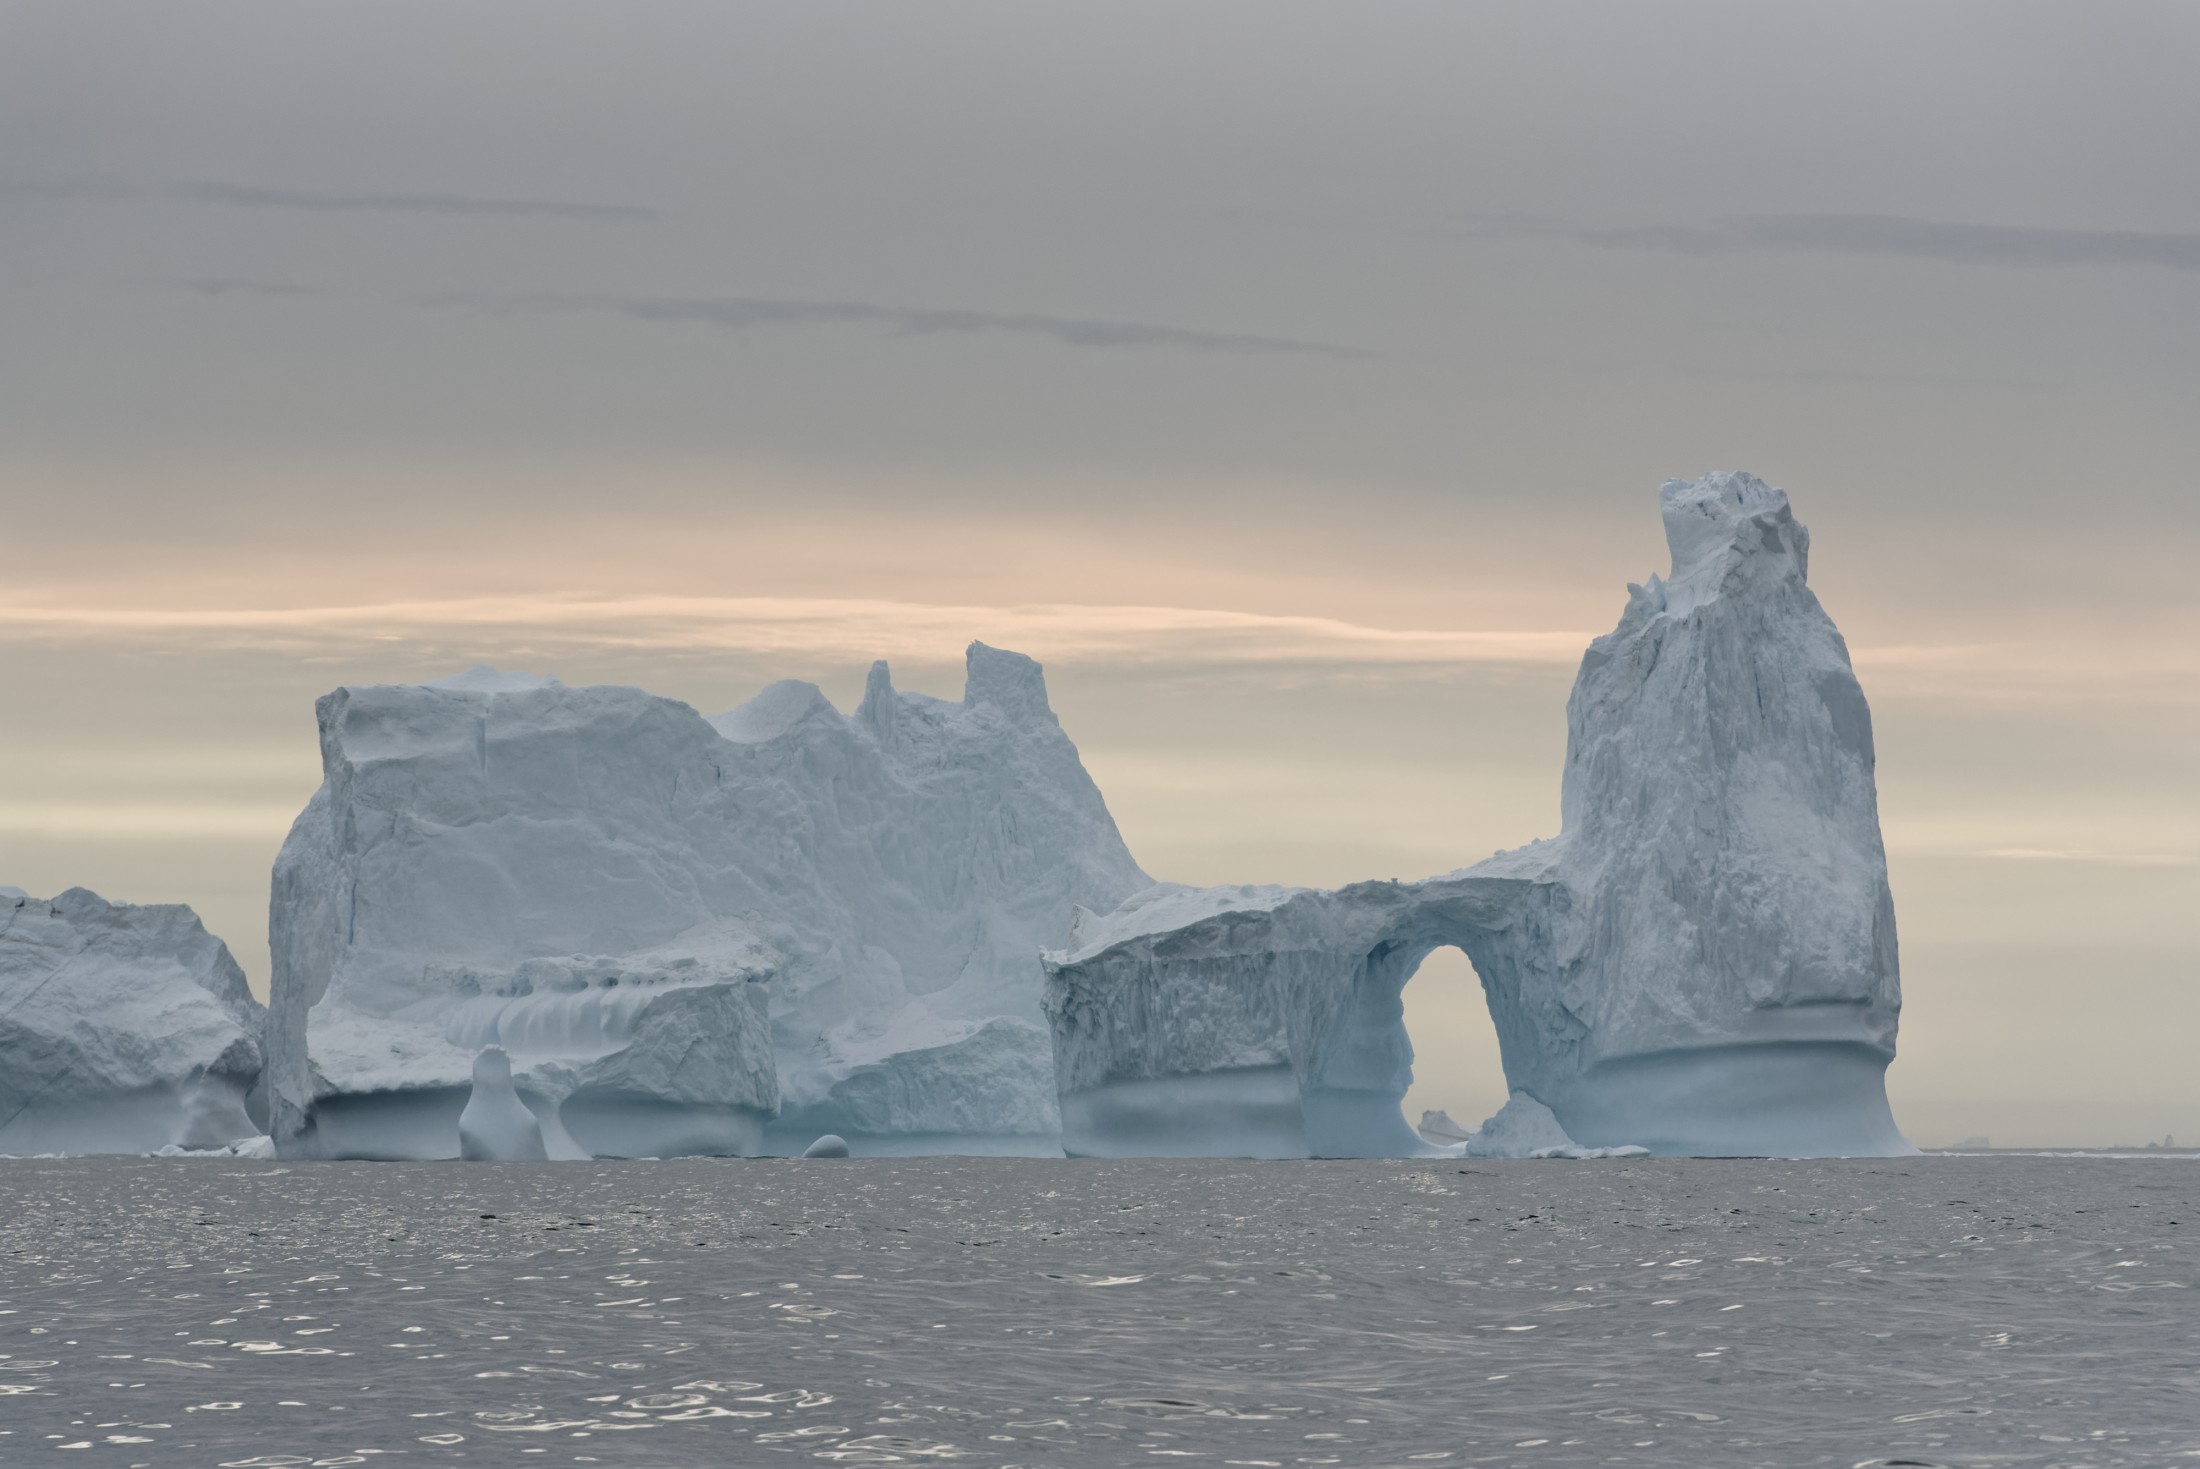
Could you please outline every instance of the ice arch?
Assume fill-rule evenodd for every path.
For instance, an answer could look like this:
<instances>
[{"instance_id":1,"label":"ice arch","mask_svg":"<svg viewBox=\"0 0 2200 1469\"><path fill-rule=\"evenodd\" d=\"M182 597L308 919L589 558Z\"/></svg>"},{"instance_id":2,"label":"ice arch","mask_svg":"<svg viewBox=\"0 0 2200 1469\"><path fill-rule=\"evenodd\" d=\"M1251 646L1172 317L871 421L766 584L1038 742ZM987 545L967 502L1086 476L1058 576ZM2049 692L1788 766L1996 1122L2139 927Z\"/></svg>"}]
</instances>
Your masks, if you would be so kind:
<instances>
[{"instance_id":1,"label":"ice arch","mask_svg":"<svg viewBox=\"0 0 2200 1469\"><path fill-rule=\"evenodd\" d=\"M1456 1126L1436 1125L1434 1141L1450 1142L1502 1108L1508 1097L1498 1042L1479 976L1464 950L1442 945L1429 953L1406 981L1401 996L1405 1029L1412 1054L1412 1077L1400 1110L1417 1133L1429 1112Z\"/></svg>"},{"instance_id":2,"label":"ice arch","mask_svg":"<svg viewBox=\"0 0 2200 1469\"><path fill-rule=\"evenodd\" d=\"M1446 943L1465 950L1482 978L1510 1086L1544 1104L1577 1142L1681 1154L1882 1155L1909 1152L1884 1096L1901 1006L1894 915L1877 815L1872 721L1841 636L1806 583L1810 540L1783 492L1743 474L1716 474L1660 488L1672 576L1633 587L1618 626L1587 649L1569 704L1561 835L1440 878L1320 891L1281 888L1155 889L1077 927L1070 949L1049 956L1049 999L1067 1148L1073 1152L1352 1154L1417 1150L1397 1108L1408 1054L1396 994L1423 955Z\"/></svg>"},{"instance_id":3,"label":"ice arch","mask_svg":"<svg viewBox=\"0 0 2200 1469\"><path fill-rule=\"evenodd\" d=\"M1051 957L1049 997L1067 1152L1084 1155L1409 1156L1432 1151L1407 1124L1399 1106L1412 1080L1412 1049L1404 1023L1402 992L1430 952L1459 947L1480 975L1507 1062L1533 1031L1533 988L1521 985L1522 964L1548 946L1550 906L1562 896L1530 860L1516 874L1460 873L1415 883L1369 882L1329 892L1271 886L1197 889L1163 885L1138 896L1105 918L1081 914L1072 951Z\"/></svg>"}]
</instances>

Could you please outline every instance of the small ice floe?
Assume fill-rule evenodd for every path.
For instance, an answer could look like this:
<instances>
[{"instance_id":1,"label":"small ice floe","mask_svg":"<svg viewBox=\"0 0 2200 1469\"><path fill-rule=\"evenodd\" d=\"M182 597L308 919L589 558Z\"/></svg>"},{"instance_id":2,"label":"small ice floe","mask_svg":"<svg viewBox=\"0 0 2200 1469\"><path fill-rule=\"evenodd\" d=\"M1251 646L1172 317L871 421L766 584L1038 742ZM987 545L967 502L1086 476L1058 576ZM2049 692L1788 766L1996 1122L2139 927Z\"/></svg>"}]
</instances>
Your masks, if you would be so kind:
<instances>
[{"instance_id":1,"label":"small ice floe","mask_svg":"<svg viewBox=\"0 0 2200 1469\"><path fill-rule=\"evenodd\" d=\"M241 1138L225 1144L207 1147L188 1147L174 1143L168 1144L146 1156L169 1158L244 1158L271 1159L276 1156L273 1139L265 1134Z\"/></svg>"},{"instance_id":2,"label":"small ice floe","mask_svg":"<svg viewBox=\"0 0 2200 1469\"><path fill-rule=\"evenodd\" d=\"M1475 1133L1454 1120L1445 1109L1425 1109L1415 1130L1423 1139L1436 1146L1449 1147L1469 1142L1475 1137Z\"/></svg>"},{"instance_id":3,"label":"small ice floe","mask_svg":"<svg viewBox=\"0 0 2200 1469\"><path fill-rule=\"evenodd\" d=\"M1647 1156L1648 1149L1638 1146L1586 1147L1568 1135L1549 1107L1524 1091L1513 1091L1505 1106L1464 1142L1463 1156L1479 1158L1579 1159Z\"/></svg>"}]
</instances>

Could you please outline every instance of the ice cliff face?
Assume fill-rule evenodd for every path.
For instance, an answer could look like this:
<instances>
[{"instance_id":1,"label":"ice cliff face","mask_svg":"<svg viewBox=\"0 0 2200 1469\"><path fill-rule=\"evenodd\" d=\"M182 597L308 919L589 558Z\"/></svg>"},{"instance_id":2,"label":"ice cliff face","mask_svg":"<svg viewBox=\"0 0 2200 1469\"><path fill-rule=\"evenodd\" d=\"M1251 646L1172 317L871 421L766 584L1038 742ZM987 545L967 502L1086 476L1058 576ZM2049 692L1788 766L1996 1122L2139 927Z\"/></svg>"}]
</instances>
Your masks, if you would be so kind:
<instances>
[{"instance_id":1,"label":"ice cliff face","mask_svg":"<svg viewBox=\"0 0 2200 1469\"><path fill-rule=\"evenodd\" d=\"M1783 492L1743 474L1719 474L1660 490L1673 575L1634 589L1616 630L1590 645L1571 697L1558 872L1572 910L1545 984L1567 1017L1506 1066L1514 1085L1545 1101L1577 1140L1693 1152L1882 1153L1908 1150L1887 1109L1881 1077L1894 1052L1900 997L1894 912L1877 812L1871 718L1841 636L1806 583L1810 539Z\"/></svg>"},{"instance_id":2,"label":"ice cliff face","mask_svg":"<svg viewBox=\"0 0 2200 1469\"><path fill-rule=\"evenodd\" d=\"M277 863L270 925L275 964L271 1034L275 1134L286 1153L346 1156L450 1156L477 1049L501 1045L554 1157L757 1151L769 1125L798 1148L824 1130L884 1140L884 1146L1052 1147L1058 1123L1037 951L1063 940L1074 904L1113 905L1145 883L1048 705L1039 666L1020 655L972 645L962 702L897 693L880 663L854 716L839 715L813 685L781 682L715 720L634 688L575 688L482 669L440 685L343 688L319 701L325 782L295 826Z\"/></svg>"},{"instance_id":3,"label":"ice cliff face","mask_svg":"<svg viewBox=\"0 0 2200 1469\"><path fill-rule=\"evenodd\" d=\"M79 887L46 902L0 887L0 1096L0 1153L149 1153L171 1145L200 1150L226 1146L263 1132L247 1113L261 1073L262 1011L227 948L184 905L117 905Z\"/></svg>"},{"instance_id":4,"label":"ice cliff face","mask_svg":"<svg viewBox=\"0 0 2200 1469\"><path fill-rule=\"evenodd\" d=\"M1338 889L1161 889L1080 926L1069 949L1049 955L1049 992L1068 1149L1088 1153L1408 1154L1428 1148L1397 1109L1412 1072L1399 992L1432 948L1461 947L1481 975L1512 1090L1549 1109L1567 1136L1591 1148L1640 1144L1664 1153L1880 1154L1909 1151L1887 1110L1882 1073L1892 1057L1899 1000L1893 915L1877 818L1870 717L1840 636L1806 584L1808 538L1782 492L1745 475L1719 474L1660 490L1673 574L1633 589L1618 628L1591 644L1570 701L1562 835L1441 878Z\"/></svg>"}]
</instances>

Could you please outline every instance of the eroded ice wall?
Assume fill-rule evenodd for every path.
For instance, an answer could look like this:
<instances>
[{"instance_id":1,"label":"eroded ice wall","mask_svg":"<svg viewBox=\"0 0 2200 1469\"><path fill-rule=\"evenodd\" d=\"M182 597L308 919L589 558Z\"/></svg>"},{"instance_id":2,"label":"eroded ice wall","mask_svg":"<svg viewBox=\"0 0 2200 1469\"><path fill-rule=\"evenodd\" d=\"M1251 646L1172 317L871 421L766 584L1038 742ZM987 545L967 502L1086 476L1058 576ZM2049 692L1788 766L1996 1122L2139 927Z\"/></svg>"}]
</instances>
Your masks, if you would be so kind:
<instances>
[{"instance_id":1,"label":"eroded ice wall","mask_svg":"<svg viewBox=\"0 0 2200 1469\"><path fill-rule=\"evenodd\" d=\"M48 901L0 887L0 1153L149 1153L170 1145L211 1150L254 1137L264 1130L250 1116L262 1068L262 1013L232 955L187 906L113 904L85 888L73 888Z\"/></svg>"},{"instance_id":2,"label":"eroded ice wall","mask_svg":"<svg viewBox=\"0 0 2200 1469\"><path fill-rule=\"evenodd\" d=\"M1084 924L1073 948L1052 956L1049 983L1068 1145L1073 1151L1296 1154L1408 1153L1420 1145L1396 1106L1412 1076L1398 993L1428 951L1443 944L1466 950L1484 983L1510 1088L1548 1107L1571 1137L1590 1147L1640 1145L1665 1153L1885 1154L1909 1151L1887 1108L1882 1075L1893 1054L1899 994L1893 915L1877 815L1869 713L1840 636L1806 584L1808 536L1782 492L1743 474L1716 474L1660 490L1673 574L1633 589L1619 626L1588 649L1571 699L1561 835L1440 879L1339 889L1167 889Z\"/></svg>"},{"instance_id":3,"label":"eroded ice wall","mask_svg":"<svg viewBox=\"0 0 2200 1469\"><path fill-rule=\"evenodd\" d=\"M1900 996L1894 912L1878 818L1871 718L1842 637L1807 584L1809 537L1782 491L1741 473L1666 483L1659 496L1673 570L1631 591L1618 628L1591 644L1570 699L1559 874L1573 900L1556 971L1557 998L1580 1027L1521 1054L1511 1082L1549 1104L1571 1135L1590 1145L1640 1143L1664 1152L1876 1154L1908 1150L1887 1107L1882 1076L1894 1053Z\"/></svg>"},{"instance_id":4,"label":"eroded ice wall","mask_svg":"<svg viewBox=\"0 0 2200 1469\"><path fill-rule=\"evenodd\" d=\"M477 1050L501 1045L555 1155L744 1152L832 1130L878 1146L1052 1150L1059 1128L1036 954L1064 936L1075 903L1114 904L1145 883L1048 704L1039 666L1022 656L973 644L960 703L896 692L878 664L859 710L843 717L810 684L780 683L717 719L631 687L576 688L483 671L438 685L345 688L320 701L325 780L278 859L272 917L277 1138L287 1151L351 1156L451 1156Z\"/></svg>"}]
</instances>

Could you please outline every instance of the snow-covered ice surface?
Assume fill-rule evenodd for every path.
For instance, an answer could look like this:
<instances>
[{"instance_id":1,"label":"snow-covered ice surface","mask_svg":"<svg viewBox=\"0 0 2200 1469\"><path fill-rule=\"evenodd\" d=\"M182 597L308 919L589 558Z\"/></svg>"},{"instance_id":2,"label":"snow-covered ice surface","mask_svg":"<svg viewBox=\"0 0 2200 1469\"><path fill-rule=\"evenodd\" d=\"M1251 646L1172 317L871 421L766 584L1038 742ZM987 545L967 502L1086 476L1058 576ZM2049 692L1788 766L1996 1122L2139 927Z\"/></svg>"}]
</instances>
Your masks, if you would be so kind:
<instances>
[{"instance_id":1,"label":"snow-covered ice surface","mask_svg":"<svg viewBox=\"0 0 2200 1469\"><path fill-rule=\"evenodd\" d=\"M250 1116L261 1071L263 1012L224 943L208 933L189 906L115 904L82 887L43 901L12 887L0 887L0 1153L149 1153L168 1146L194 1150L224 1149L264 1133Z\"/></svg>"},{"instance_id":2,"label":"snow-covered ice surface","mask_svg":"<svg viewBox=\"0 0 2200 1469\"><path fill-rule=\"evenodd\" d=\"M1571 1143L1596 1148L1640 1145L1663 1154L1900 1155L1912 1150L1891 1119L1882 1078L1893 1055L1900 996L1894 918L1877 812L1870 716L1840 635L1806 583L1809 539L1783 492L1743 474L1715 474L1659 492L1673 574L1634 588L1617 628L1590 645L1569 701L1561 835L1419 883L1369 882L1338 889L1156 887L1105 915L1081 914L1069 946L1049 955L1049 992L1067 1149L1088 1155L1409 1156L1431 1150L1398 1109L1413 1072L1399 994L1428 953L1447 944L1465 950L1483 981L1511 1089L1547 1107Z\"/></svg>"},{"instance_id":3,"label":"snow-covered ice surface","mask_svg":"<svg viewBox=\"0 0 2200 1469\"><path fill-rule=\"evenodd\" d=\"M1065 941L1075 905L1111 907L1146 883L1048 705L1042 673L1032 659L976 644L969 649L965 696L957 703L896 691L879 663L857 711L842 716L813 685L783 681L716 719L632 687L565 687L555 680L479 668L432 685L343 687L318 702L325 783L296 823L276 866L271 917L274 1132L285 1156L452 1157L476 1050L495 1043L511 1054L519 1096L540 1115L552 1158L798 1150L823 1131L842 1133L861 1151L947 1149L1056 1151L1059 1126L1037 953Z\"/></svg>"},{"instance_id":4,"label":"snow-covered ice surface","mask_svg":"<svg viewBox=\"0 0 2200 1469\"><path fill-rule=\"evenodd\" d=\"M2200 1289L2200 1164L2188 1155L2137 1159L2021 1157L1785 1161L1635 1160L1561 1165L1461 1160L1294 1163L977 1159L376 1166L111 1159L0 1163L0 1463L168 1466L342 1463L716 1466L793 1462L1106 1468L1187 1454L1193 1464L1635 1466L2119 1466L2190 1463L2200 1443L2192 1332Z\"/></svg>"}]
</instances>

